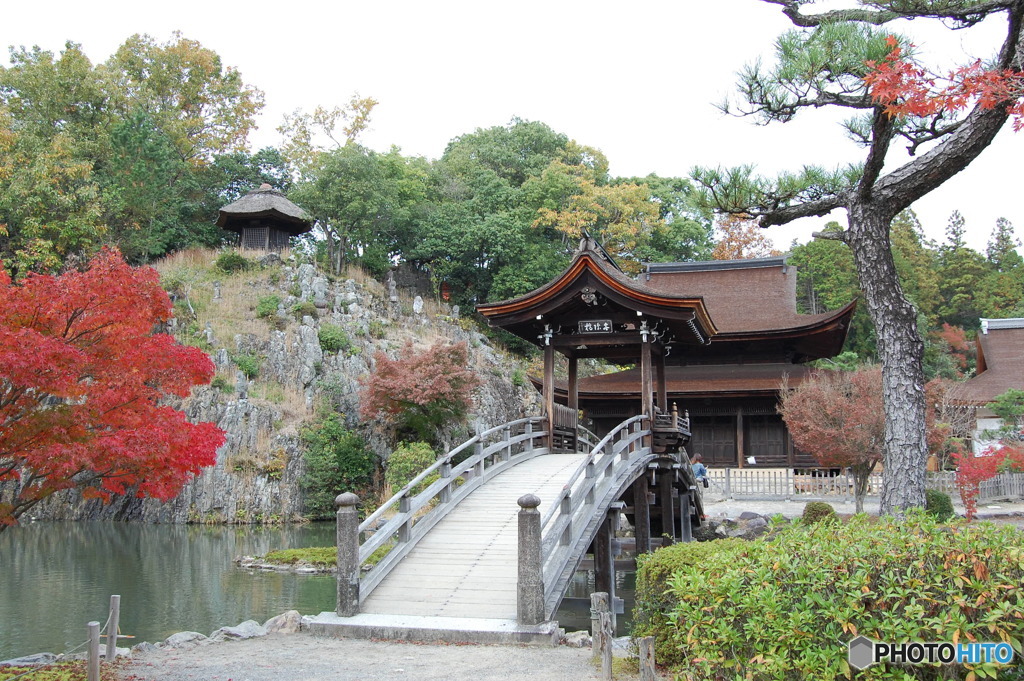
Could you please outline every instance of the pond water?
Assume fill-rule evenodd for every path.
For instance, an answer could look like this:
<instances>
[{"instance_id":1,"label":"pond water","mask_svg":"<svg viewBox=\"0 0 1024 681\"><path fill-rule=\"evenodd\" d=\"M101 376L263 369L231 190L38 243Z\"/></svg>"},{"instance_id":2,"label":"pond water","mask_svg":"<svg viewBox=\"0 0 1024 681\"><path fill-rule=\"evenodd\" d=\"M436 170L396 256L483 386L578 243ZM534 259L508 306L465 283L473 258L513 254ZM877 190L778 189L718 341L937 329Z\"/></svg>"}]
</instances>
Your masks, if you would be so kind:
<instances>
[{"instance_id":1,"label":"pond water","mask_svg":"<svg viewBox=\"0 0 1024 681\"><path fill-rule=\"evenodd\" d=\"M190 630L209 635L213 630L249 619L261 622L292 608L306 615L335 609L335 576L245 571L234 566L232 558L242 555L262 555L273 549L334 545L335 529L333 522L282 527L150 525L106 522L34 523L0 531L0 660L43 651L62 653L85 641L87 621L106 621L111 594L121 594L121 633L136 637L120 644L126 647L142 641L157 642L178 631ZM576 606L562 609L556 617L566 629L589 628L589 609ZM567 595L586 598L592 586L592 575L580 571ZM619 595L626 600L627 614L632 605L632 574L620 573L617 579ZM619 630L624 631L626 618L619 617Z\"/></svg>"},{"instance_id":2,"label":"pond water","mask_svg":"<svg viewBox=\"0 0 1024 681\"><path fill-rule=\"evenodd\" d=\"M222 527L132 524L107 522L71 522L67 523L33 523L0 532L0 660L43 651L61 653L85 641L87 621L106 621L111 594L121 594L121 633L136 636L121 645L160 640L183 629L209 634L220 626L232 626L250 618L262 621L293 608L307 615L335 608L335 581L333 575L299 575L271 572L250 573L232 565L234 556L263 554L272 549L333 545L335 529L332 522L272 528L240 526Z\"/></svg>"}]
</instances>

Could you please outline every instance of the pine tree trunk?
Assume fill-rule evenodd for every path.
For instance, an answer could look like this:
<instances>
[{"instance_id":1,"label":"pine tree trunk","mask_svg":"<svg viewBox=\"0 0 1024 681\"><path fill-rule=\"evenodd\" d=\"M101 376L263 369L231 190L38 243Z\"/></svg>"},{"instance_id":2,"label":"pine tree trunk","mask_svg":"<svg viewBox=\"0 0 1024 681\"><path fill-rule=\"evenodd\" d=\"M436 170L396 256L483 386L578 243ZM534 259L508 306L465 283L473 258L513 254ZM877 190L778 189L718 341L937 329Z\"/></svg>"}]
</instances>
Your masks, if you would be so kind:
<instances>
[{"instance_id":1,"label":"pine tree trunk","mask_svg":"<svg viewBox=\"0 0 1024 681\"><path fill-rule=\"evenodd\" d=\"M882 367L883 401L886 417L883 463L884 467L880 510L882 515L901 515L905 509L925 506L925 475L927 456L925 429L925 404L923 362L923 343L917 328L917 311L905 296L899 281L889 243L889 223L892 216L878 206L865 202L849 206L849 240L870 316L876 328L878 352Z\"/></svg>"}]
</instances>

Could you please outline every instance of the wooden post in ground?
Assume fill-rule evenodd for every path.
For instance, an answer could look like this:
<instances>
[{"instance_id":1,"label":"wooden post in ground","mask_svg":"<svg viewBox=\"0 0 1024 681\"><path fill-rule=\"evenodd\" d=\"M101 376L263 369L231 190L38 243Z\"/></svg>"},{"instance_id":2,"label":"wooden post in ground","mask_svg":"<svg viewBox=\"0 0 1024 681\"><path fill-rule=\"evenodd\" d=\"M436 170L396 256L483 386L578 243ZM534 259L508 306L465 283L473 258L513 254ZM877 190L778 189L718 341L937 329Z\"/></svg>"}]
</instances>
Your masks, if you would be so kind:
<instances>
[{"instance_id":1,"label":"wooden post in ground","mask_svg":"<svg viewBox=\"0 0 1024 681\"><path fill-rule=\"evenodd\" d=\"M614 514L608 513L601 523L594 541L594 553L595 587L598 592L608 593L609 603L613 606L615 601L615 573L614 558L612 554L612 540L614 533L613 520ZM614 606L610 607L610 613L613 629L615 621Z\"/></svg>"},{"instance_id":2,"label":"wooden post in ground","mask_svg":"<svg viewBox=\"0 0 1024 681\"><path fill-rule=\"evenodd\" d=\"M634 530L636 545L635 551L637 554L651 552L650 507L648 496L648 485L645 473L639 477L633 484L634 510Z\"/></svg>"},{"instance_id":3,"label":"wooden post in ground","mask_svg":"<svg viewBox=\"0 0 1024 681\"><path fill-rule=\"evenodd\" d=\"M99 681L100 661L99 646L100 634L100 623L96 621L87 622L88 639L87 656L87 681Z\"/></svg>"},{"instance_id":4,"label":"wooden post in ground","mask_svg":"<svg viewBox=\"0 0 1024 681\"><path fill-rule=\"evenodd\" d=\"M655 640L653 636L642 637L639 641L639 668L641 681L655 681L657 680L654 652L654 644Z\"/></svg>"},{"instance_id":5,"label":"wooden post in ground","mask_svg":"<svg viewBox=\"0 0 1024 681\"><path fill-rule=\"evenodd\" d=\"M528 494L517 499L521 509L518 515L518 569L517 592L517 620L520 625L535 625L544 621L544 588L542 574L541 520L538 508L541 501L535 494Z\"/></svg>"},{"instance_id":6,"label":"wooden post in ground","mask_svg":"<svg viewBox=\"0 0 1024 681\"><path fill-rule=\"evenodd\" d=\"M658 470L659 485L658 500L660 506L662 526L662 534L674 542L676 538L674 512L672 480L672 469L669 467L660 467Z\"/></svg>"},{"instance_id":7,"label":"wooden post in ground","mask_svg":"<svg viewBox=\"0 0 1024 681\"><path fill-rule=\"evenodd\" d=\"M596 592L591 594L591 624L592 646L592 659L596 661L600 656L602 648L601 641L604 632L602 628L602 614L607 613L610 608L610 603L609 594L605 592Z\"/></svg>"},{"instance_id":8,"label":"wooden post in ground","mask_svg":"<svg viewBox=\"0 0 1024 681\"><path fill-rule=\"evenodd\" d=\"M612 663L613 653L614 623L613 625L614 607L608 612L601 613L601 628L602 632L600 653L602 665L602 679L605 681L612 681L613 677Z\"/></svg>"},{"instance_id":9,"label":"wooden post in ground","mask_svg":"<svg viewBox=\"0 0 1024 681\"><path fill-rule=\"evenodd\" d=\"M120 595L112 595L110 601L110 613L107 628L107 636L105 656L105 661L110 662L116 658L116 648L119 625Z\"/></svg>"},{"instance_id":10,"label":"wooden post in ground","mask_svg":"<svg viewBox=\"0 0 1024 681\"><path fill-rule=\"evenodd\" d=\"M359 613L360 597L359 591L360 581L359 541L358 532L359 521L357 507L359 500L357 495L350 493L343 493L336 498L337 514L337 615L343 617L350 617Z\"/></svg>"}]
</instances>

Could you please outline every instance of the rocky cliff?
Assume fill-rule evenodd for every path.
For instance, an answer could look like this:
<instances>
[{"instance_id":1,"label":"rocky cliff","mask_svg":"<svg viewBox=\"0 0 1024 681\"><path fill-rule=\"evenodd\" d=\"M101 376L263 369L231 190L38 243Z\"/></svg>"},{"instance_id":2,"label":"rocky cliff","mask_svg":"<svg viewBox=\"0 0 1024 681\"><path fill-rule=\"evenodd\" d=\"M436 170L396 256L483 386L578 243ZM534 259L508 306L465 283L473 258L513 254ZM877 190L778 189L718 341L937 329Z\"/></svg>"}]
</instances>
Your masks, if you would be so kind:
<instances>
[{"instance_id":1,"label":"rocky cliff","mask_svg":"<svg viewBox=\"0 0 1024 681\"><path fill-rule=\"evenodd\" d=\"M486 427L539 411L538 400L517 359L490 343L474 323L443 303L421 299L415 291L387 286L363 275L335 280L291 257L284 261L274 255L263 257L257 267L228 274L213 267L213 254L183 254L158 265L165 287L175 295L178 318L170 325L180 341L202 347L212 356L218 371L212 385L199 388L181 405L191 421L213 421L226 431L227 441L218 451L216 465L207 469L171 502L126 498L107 506L67 493L33 509L33 516L55 519L113 518L159 522L275 522L300 518L303 512L302 478L304 469L301 427L323 403L344 414L349 427L362 435L382 461L389 455L386 433L377 424L359 422L360 379L373 371L373 357L378 350L395 358L409 342L424 347L440 340L467 343L471 365L484 381L473 397L473 410L467 423L450 425L440 437L448 445L465 439L476 422ZM327 326L341 341L339 351L324 352L318 334Z\"/></svg>"}]
</instances>

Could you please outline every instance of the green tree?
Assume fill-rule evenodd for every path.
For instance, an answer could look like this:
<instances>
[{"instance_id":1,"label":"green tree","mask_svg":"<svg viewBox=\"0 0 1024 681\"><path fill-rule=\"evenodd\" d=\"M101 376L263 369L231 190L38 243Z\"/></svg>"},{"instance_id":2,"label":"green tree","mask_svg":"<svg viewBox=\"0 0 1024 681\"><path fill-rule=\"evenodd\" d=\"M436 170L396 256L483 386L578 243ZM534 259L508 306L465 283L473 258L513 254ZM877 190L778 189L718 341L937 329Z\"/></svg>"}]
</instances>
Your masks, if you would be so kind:
<instances>
[{"instance_id":1,"label":"green tree","mask_svg":"<svg viewBox=\"0 0 1024 681\"><path fill-rule=\"evenodd\" d=\"M225 67L217 53L175 31L172 41L161 44L148 35L133 34L104 65L112 81L108 105L123 118L138 110L144 110L169 139L180 159L196 165L208 163L215 154L245 150L249 131L255 127L255 117L263 107L263 93L245 82L236 68Z\"/></svg>"},{"instance_id":2,"label":"green tree","mask_svg":"<svg viewBox=\"0 0 1024 681\"><path fill-rule=\"evenodd\" d=\"M331 518L335 515L334 499L339 494L347 491L364 492L370 484L377 466L375 457L360 436L347 428L341 415L330 411L321 411L316 419L301 429L301 437L305 447L306 471L302 480L302 486L305 492L305 506L307 514L314 519Z\"/></svg>"},{"instance_id":3,"label":"green tree","mask_svg":"<svg viewBox=\"0 0 1024 681\"><path fill-rule=\"evenodd\" d=\"M100 188L93 175L94 164L103 156L107 144L100 132L107 126L104 83L78 44L68 42L60 56L38 48L11 50L11 67L0 67L0 257L13 272L56 270L70 253L90 254L105 238Z\"/></svg>"},{"instance_id":4,"label":"green tree","mask_svg":"<svg viewBox=\"0 0 1024 681\"><path fill-rule=\"evenodd\" d=\"M899 58L890 41L890 23L902 19L933 20L955 28L972 25L988 16L1007 15L1008 28L992 68L1024 71L1024 3L982 2L973 1L910 3L899 0L862 0L811 14L802 11L812 0L763 0L779 6L797 28L778 37L775 66L749 65L741 75L739 108L725 107L741 114L757 116L766 123L791 121L803 109L827 106L848 110L854 115L844 125L847 135L864 147L864 163L832 171L813 166L772 179L755 176L752 166L730 169L698 169L693 176L705 189L707 202L722 211L755 215L763 227L785 224L799 218L824 215L839 208L846 209L849 227L837 236L851 247L861 287L878 335L878 352L882 365L886 422L884 447L885 469L881 506L882 513L902 513L905 508L925 505L924 481L926 457L923 343L917 328L917 311L903 291L890 244L890 224L895 216L969 165L992 141L1009 117L1006 99L981 102L969 111L950 109L913 115L891 115L886 102L875 98L864 77ZM896 166L890 152L897 143L907 147L912 155L903 165ZM897 45L909 50L909 40L897 37Z\"/></svg>"},{"instance_id":5,"label":"green tree","mask_svg":"<svg viewBox=\"0 0 1024 681\"><path fill-rule=\"evenodd\" d=\"M291 197L313 215L324 235L328 261L333 272L339 273L346 264L372 246L383 250L386 258L400 253L415 241L412 231L427 198L427 162L420 158L405 158L395 148L385 155L352 143L323 153L310 179L297 185Z\"/></svg>"},{"instance_id":6,"label":"green tree","mask_svg":"<svg viewBox=\"0 0 1024 681\"><path fill-rule=\"evenodd\" d=\"M939 248L938 259L939 290L941 301L938 312L941 321L967 329L978 329L979 319L983 314L982 302L978 295L981 283L989 272L989 268L983 256L967 246L964 240L966 229L965 222L959 212L954 211L949 220L946 231L946 242Z\"/></svg>"}]
</instances>

